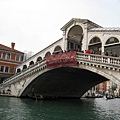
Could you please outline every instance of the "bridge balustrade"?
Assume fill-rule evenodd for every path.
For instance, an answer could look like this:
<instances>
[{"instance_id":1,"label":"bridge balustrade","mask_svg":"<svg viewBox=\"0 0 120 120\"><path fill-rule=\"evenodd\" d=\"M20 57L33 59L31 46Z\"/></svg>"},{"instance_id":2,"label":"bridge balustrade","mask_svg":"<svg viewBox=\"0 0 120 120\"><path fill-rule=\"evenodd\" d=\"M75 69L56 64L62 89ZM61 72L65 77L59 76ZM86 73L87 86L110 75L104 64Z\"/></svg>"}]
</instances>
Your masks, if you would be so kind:
<instances>
[{"instance_id":1,"label":"bridge balustrade","mask_svg":"<svg viewBox=\"0 0 120 120\"><path fill-rule=\"evenodd\" d=\"M78 52L77 53L77 57L78 59L90 61L104 63L104 64L115 65L120 66L120 58L118 57L114 57L101 55L91 54L86 54Z\"/></svg>"},{"instance_id":2,"label":"bridge balustrade","mask_svg":"<svg viewBox=\"0 0 120 120\"><path fill-rule=\"evenodd\" d=\"M101 63L105 64L109 66L109 65L113 66L111 65L116 65L116 67L119 67L120 65L120 58L118 57L113 57L101 55L91 54L89 54L78 52L76 54L77 61L79 62L79 60L97 63ZM5 80L3 84L5 83L5 84L9 83L13 82L12 83L19 80L24 77L28 75L28 76L33 73L39 69L40 70L44 70L42 69L46 68L46 61L45 59L41 61L36 63L36 64L33 65L23 70L19 73L18 73L11 77Z\"/></svg>"},{"instance_id":3,"label":"bridge balustrade","mask_svg":"<svg viewBox=\"0 0 120 120\"><path fill-rule=\"evenodd\" d=\"M22 71L9 78L5 80L3 84L5 83L6 84L12 82L12 83L19 80L24 77L26 76L30 76L29 75L34 73L35 72L39 69L40 70L44 69L45 68L42 68L46 66L46 62L45 59L41 61L36 63L37 64L35 64L31 66L26 69L25 69Z\"/></svg>"}]
</instances>

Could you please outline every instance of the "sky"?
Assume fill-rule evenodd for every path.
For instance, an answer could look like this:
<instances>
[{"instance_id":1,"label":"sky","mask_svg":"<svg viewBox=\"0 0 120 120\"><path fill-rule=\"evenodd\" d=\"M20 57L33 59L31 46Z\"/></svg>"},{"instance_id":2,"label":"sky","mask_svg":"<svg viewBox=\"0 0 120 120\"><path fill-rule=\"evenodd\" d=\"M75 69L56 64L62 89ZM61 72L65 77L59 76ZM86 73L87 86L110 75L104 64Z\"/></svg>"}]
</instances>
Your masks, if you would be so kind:
<instances>
[{"instance_id":1,"label":"sky","mask_svg":"<svg viewBox=\"0 0 120 120\"><path fill-rule=\"evenodd\" d=\"M40 51L49 45L63 37L62 36L63 32L60 29L69 21L73 18L88 19L103 27L120 27L120 0L0 0L0 44L7 45L5 46L11 47L11 42L15 42L15 49L16 49L23 52L26 51L31 51L35 53L39 52Z\"/></svg>"}]
</instances>

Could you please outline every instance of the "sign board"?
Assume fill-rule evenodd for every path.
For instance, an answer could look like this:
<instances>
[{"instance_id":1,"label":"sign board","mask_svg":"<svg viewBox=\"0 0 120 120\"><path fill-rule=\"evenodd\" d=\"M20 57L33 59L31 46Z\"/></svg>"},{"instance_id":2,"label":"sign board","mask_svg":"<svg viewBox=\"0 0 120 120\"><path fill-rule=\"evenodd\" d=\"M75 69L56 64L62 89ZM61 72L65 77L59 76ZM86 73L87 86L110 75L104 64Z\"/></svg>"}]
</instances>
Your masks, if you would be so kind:
<instances>
[{"instance_id":1,"label":"sign board","mask_svg":"<svg viewBox=\"0 0 120 120\"><path fill-rule=\"evenodd\" d=\"M46 57L46 60L47 68L56 68L60 67L73 66L77 66L76 56L76 52L74 51L72 52L67 52L56 54L49 56Z\"/></svg>"}]
</instances>

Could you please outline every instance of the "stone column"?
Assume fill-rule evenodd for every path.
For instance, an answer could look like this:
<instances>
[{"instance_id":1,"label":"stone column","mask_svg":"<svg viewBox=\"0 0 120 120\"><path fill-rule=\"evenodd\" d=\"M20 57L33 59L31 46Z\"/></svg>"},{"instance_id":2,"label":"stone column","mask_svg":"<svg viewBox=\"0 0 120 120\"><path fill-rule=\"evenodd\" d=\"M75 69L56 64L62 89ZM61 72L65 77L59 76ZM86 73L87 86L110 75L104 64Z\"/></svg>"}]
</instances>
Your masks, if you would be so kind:
<instances>
[{"instance_id":1,"label":"stone column","mask_svg":"<svg viewBox=\"0 0 120 120\"><path fill-rule=\"evenodd\" d=\"M63 31L63 51L67 50L67 42L66 31Z\"/></svg>"},{"instance_id":2,"label":"stone column","mask_svg":"<svg viewBox=\"0 0 120 120\"><path fill-rule=\"evenodd\" d=\"M84 28L83 34L82 47L82 51L84 51L88 49L88 38L87 25L85 25Z\"/></svg>"}]
</instances>

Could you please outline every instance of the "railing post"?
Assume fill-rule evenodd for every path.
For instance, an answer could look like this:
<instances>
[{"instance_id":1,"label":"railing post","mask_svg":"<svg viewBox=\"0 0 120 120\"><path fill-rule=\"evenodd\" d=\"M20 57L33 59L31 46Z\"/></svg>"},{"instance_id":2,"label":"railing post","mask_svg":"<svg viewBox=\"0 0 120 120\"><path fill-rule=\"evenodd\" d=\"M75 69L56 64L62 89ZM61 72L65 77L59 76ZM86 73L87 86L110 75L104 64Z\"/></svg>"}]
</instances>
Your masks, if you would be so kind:
<instances>
[{"instance_id":1,"label":"railing post","mask_svg":"<svg viewBox=\"0 0 120 120\"><path fill-rule=\"evenodd\" d=\"M92 60L91 59L90 57L91 57L89 53L88 58L88 60Z\"/></svg>"},{"instance_id":2,"label":"railing post","mask_svg":"<svg viewBox=\"0 0 120 120\"><path fill-rule=\"evenodd\" d=\"M107 60L110 65L110 58L106 58L109 60Z\"/></svg>"}]
</instances>

